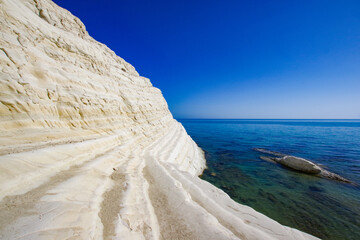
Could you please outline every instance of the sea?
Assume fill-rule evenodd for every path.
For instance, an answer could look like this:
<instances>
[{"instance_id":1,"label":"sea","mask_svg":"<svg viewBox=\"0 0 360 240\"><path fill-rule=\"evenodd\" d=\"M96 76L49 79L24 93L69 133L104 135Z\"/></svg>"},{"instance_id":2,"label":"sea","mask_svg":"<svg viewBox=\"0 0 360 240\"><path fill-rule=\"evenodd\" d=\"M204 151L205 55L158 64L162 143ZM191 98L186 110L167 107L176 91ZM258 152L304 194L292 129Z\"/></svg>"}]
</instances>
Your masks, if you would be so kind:
<instances>
[{"instance_id":1,"label":"sea","mask_svg":"<svg viewBox=\"0 0 360 240\"><path fill-rule=\"evenodd\" d=\"M360 240L360 120L259 120L245 119L237 120L203 119L178 119L183 125L188 133L200 147L204 150L207 162L207 167L201 178L222 189L234 200L241 204L247 205L284 225L295 228L323 239L340 240ZM258 157L265 154L252 150L256 147L304 158L310 160L326 169L352 181L354 184L344 183L317 177L290 170L277 164L262 160Z\"/></svg>"}]
</instances>

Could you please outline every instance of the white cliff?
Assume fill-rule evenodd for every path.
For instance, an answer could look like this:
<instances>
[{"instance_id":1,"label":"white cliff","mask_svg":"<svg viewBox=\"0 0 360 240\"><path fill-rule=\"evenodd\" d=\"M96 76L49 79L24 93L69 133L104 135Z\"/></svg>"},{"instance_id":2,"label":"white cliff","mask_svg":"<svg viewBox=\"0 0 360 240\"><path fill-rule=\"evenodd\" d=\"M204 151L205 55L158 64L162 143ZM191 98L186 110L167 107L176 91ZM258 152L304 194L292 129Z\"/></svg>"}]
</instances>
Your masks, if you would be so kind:
<instances>
[{"instance_id":1,"label":"white cliff","mask_svg":"<svg viewBox=\"0 0 360 240\"><path fill-rule=\"evenodd\" d=\"M160 91L152 86L148 79L140 76L133 67L104 45L90 37L81 21L49 0L0 0L0 189L0 239L200 239L315 239L312 236L282 225L248 207L236 203L222 191L197 177L205 167L204 153L187 134L181 124L174 120Z\"/></svg>"}]
</instances>

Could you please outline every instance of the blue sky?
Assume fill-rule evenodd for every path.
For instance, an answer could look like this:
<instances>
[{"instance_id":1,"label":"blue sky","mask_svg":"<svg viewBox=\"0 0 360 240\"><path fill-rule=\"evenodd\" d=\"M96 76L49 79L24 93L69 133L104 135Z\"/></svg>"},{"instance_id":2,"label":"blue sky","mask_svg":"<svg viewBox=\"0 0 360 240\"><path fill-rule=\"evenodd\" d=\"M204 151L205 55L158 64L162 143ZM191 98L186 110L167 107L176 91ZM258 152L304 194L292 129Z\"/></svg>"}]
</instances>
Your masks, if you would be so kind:
<instances>
[{"instance_id":1,"label":"blue sky","mask_svg":"<svg viewBox=\"0 0 360 240\"><path fill-rule=\"evenodd\" d=\"M335 1L330 0L258 1L254 0L242 1L156 1L121 0L117 1L74 0L54 0L58 4L67 9L82 20L91 36L108 46L128 62L134 66L141 75L150 78L153 85L161 89L175 118L360 118L360 1L343 0Z\"/></svg>"}]
</instances>

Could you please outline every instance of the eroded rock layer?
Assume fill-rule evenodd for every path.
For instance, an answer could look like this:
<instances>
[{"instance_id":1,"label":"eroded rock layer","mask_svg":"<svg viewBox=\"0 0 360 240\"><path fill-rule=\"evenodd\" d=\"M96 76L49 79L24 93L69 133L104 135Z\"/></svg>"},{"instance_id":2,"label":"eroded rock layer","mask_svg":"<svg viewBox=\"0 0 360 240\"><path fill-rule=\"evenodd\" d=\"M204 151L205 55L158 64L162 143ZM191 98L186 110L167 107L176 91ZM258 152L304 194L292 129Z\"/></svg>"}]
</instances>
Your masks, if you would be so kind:
<instances>
[{"instance_id":1,"label":"eroded rock layer","mask_svg":"<svg viewBox=\"0 0 360 240\"><path fill-rule=\"evenodd\" d=\"M152 86L149 80L140 76L133 67L104 45L90 37L81 21L49 0L0 0L0 211L0 239L7 239L309 239L313 237L297 230L285 227L248 207L237 204L222 191L197 177L206 166L203 153L188 135L180 123L174 120L160 91Z\"/></svg>"}]
</instances>

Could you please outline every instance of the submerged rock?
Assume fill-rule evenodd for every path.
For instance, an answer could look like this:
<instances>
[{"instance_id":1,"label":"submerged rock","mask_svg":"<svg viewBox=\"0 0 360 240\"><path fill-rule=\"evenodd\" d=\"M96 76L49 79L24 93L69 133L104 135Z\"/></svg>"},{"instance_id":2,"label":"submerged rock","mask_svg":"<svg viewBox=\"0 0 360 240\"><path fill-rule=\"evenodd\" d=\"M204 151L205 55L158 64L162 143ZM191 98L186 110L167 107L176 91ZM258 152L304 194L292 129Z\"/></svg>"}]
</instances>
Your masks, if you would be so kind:
<instances>
[{"instance_id":1,"label":"submerged rock","mask_svg":"<svg viewBox=\"0 0 360 240\"><path fill-rule=\"evenodd\" d=\"M354 184L354 183L347 179L342 177L339 175L328 171L324 169L322 169L321 173L319 175L322 177L334 180L343 182L350 183Z\"/></svg>"},{"instance_id":2,"label":"submerged rock","mask_svg":"<svg viewBox=\"0 0 360 240\"><path fill-rule=\"evenodd\" d=\"M260 160L261 159L269 162L276 163L278 162L273 158L264 156L260 156Z\"/></svg>"},{"instance_id":3,"label":"submerged rock","mask_svg":"<svg viewBox=\"0 0 360 240\"><path fill-rule=\"evenodd\" d=\"M268 154L279 157L283 157L287 155L279 152L271 151L266 149L260 148L253 148L253 150L263 153Z\"/></svg>"},{"instance_id":4,"label":"submerged rock","mask_svg":"<svg viewBox=\"0 0 360 240\"><path fill-rule=\"evenodd\" d=\"M260 148L254 148L253 150L263 153L266 153L277 157L264 156L260 156L260 159L264 160L269 162L278 163L284 166L293 170L308 174L315 175L319 177L327 178L333 180L349 183L353 183L351 181L339 175L324 169L326 166L319 165L312 162L306 159L289 155L287 155L277 152L275 152Z\"/></svg>"}]
</instances>

